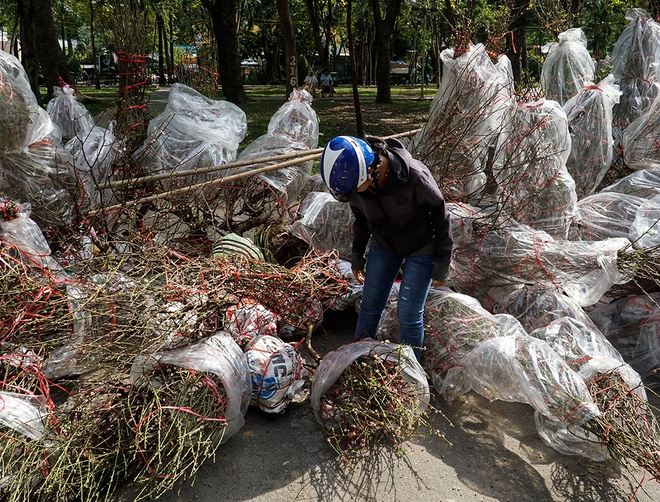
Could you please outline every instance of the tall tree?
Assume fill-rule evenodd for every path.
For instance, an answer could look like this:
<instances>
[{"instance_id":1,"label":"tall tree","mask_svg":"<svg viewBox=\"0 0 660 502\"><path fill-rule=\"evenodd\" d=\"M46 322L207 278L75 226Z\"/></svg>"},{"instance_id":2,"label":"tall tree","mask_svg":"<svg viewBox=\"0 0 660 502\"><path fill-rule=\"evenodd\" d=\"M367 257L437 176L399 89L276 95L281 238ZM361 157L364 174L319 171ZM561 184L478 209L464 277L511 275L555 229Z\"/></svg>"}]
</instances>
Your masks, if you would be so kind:
<instances>
[{"instance_id":1,"label":"tall tree","mask_svg":"<svg viewBox=\"0 0 660 502\"><path fill-rule=\"evenodd\" d=\"M60 78L70 84L74 84L69 71L64 53L59 44L52 11L51 0L18 0L18 10L20 22L22 57L22 64L28 75L31 87L41 105L42 100L40 95L38 80L41 71L47 91L46 101L50 100L53 95L54 87L60 85Z\"/></svg>"},{"instance_id":2,"label":"tall tree","mask_svg":"<svg viewBox=\"0 0 660 502\"><path fill-rule=\"evenodd\" d=\"M401 10L402 0L387 0L384 16L381 10L380 0L371 0L373 14L375 27L376 51L376 75L377 93L375 102L380 103L391 103L390 69L390 38L393 32L397 18Z\"/></svg>"},{"instance_id":3,"label":"tall tree","mask_svg":"<svg viewBox=\"0 0 660 502\"><path fill-rule=\"evenodd\" d=\"M246 99L243 83L241 67L241 59L239 51L237 23L236 18L237 13L236 0L202 0L203 6L207 9L212 23L217 45L218 57L218 67L223 93L227 100L237 104L244 103Z\"/></svg>"},{"instance_id":4,"label":"tall tree","mask_svg":"<svg viewBox=\"0 0 660 502\"><path fill-rule=\"evenodd\" d=\"M286 77L286 93L288 97L297 83L298 75L295 31L289 8L288 0L276 0L276 3L285 45Z\"/></svg>"}]
</instances>

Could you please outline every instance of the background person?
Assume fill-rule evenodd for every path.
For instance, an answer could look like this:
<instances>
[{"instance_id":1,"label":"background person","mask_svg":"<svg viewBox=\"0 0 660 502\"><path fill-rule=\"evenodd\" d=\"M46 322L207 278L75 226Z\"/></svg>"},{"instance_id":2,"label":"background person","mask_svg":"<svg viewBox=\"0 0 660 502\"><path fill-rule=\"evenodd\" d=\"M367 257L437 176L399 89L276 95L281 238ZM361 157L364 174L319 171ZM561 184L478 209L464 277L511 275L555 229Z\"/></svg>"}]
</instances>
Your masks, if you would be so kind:
<instances>
[{"instance_id":1,"label":"background person","mask_svg":"<svg viewBox=\"0 0 660 502\"><path fill-rule=\"evenodd\" d=\"M315 72L311 69L310 69L307 76L305 77L304 82L304 86L308 88L311 94L314 95L317 87L318 87L318 79L316 76Z\"/></svg>"},{"instance_id":2,"label":"background person","mask_svg":"<svg viewBox=\"0 0 660 502\"><path fill-rule=\"evenodd\" d=\"M320 78L321 84L321 97L324 97L324 95L328 94L333 97L334 95L333 79L329 69L326 69Z\"/></svg>"},{"instance_id":3,"label":"background person","mask_svg":"<svg viewBox=\"0 0 660 502\"><path fill-rule=\"evenodd\" d=\"M453 242L449 215L441 192L427 167L420 161L413 158L400 141L393 139L369 138L365 141L347 136L334 137L326 146L321 157L321 176L332 194L339 200L349 202L354 218L351 264L355 278L365 285L354 339L374 338L393 284L400 270L403 270L399 293L397 314L400 326L401 343L412 346L419 361L424 341L423 310L430 286L441 287L448 278ZM370 236L371 242L367 260L365 253Z\"/></svg>"}]
</instances>

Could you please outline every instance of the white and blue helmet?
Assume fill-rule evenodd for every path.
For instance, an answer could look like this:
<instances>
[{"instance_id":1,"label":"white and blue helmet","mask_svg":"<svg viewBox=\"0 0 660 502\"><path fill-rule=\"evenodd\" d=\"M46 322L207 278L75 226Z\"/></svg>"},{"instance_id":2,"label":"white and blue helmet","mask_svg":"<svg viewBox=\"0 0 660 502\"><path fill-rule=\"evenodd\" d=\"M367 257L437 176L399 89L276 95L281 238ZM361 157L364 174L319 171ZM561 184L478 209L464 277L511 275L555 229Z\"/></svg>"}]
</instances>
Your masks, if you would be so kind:
<instances>
[{"instance_id":1,"label":"white and blue helmet","mask_svg":"<svg viewBox=\"0 0 660 502\"><path fill-rule=\"evenodd\" d=\"M321 177L333 195L346 195L369 179L369 169L375 158L374 152L368 143L360 139L349 136L339 136L332 139L325 147L322 154L320 164Z\"/></svg>"}]
</instances>

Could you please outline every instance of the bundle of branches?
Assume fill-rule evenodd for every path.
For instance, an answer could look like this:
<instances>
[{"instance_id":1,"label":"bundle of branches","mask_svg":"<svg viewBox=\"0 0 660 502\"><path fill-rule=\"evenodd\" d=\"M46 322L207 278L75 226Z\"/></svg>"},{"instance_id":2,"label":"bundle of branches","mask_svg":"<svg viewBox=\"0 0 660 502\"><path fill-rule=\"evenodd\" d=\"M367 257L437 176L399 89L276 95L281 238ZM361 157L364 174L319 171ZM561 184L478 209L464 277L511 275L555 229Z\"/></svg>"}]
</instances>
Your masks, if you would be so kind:
<instances>
[{"instance_id":1,"label":"bundle of branches","mask_svg":"<svg viewBox=\"0 0 660 502\"><path fill-rule=\"evenodd\" d=\"M309 253L291 269L276 264L254 260L248 260L236 255L223 255L217 258L214 273L222 277L225 289L239 299L252 299L280 317L286 323L297 328L316 326L321 320L324 305L347 292L347 284L341 277L340 272L330 265L330 260L337 259L333 251L319 254Z\"/></svg>"},{"instance_id":2,"label":"bundle of branches","mask_svg":"<svg viewBox=\"0 0 660 502\"><path fill-rule=\"evenodd\" d=\"M582 427L589 432L594 434L607 448L612 457L619 462L632 461L651 474L656 481L660 481L660 429L650 405L639 393L638 389L633 389L616 368L610 371L596 374L588 384L589 390L601 413L587 422Z\"/></svg>"},{"instance_id":3,"label":"bundle of branches","mask_svg":"<svg viewBox=\"0 0 660 502\"><path fill-rule=\"evenodd\" d=\"M173 487L178 480L192 477L206 459L213 457L221 441L226 424L227 394L221 380L212 373L189 370L166 364L160 364L136 384L137 390L127 394L125 404L125 422L119 427L126 427L128 435L133 438L136 456L127 469L139 486L135 501L156 498Z\"/></svg>"},{"instance_id":4,"label":"bundle of branches","mask_svg":"<svg viewBox=\"0 0 660 502\"><path fill-rule=\"evenodd\" d=\"M349 344L326 356L317 370L311 398L316 417L326 433L328 442L338 454L349 455L366 454L370 448L377 446L392 446L400 450L402 443L410 437L418 425L426 423L424 418L428 403L428 385L421 368L415 359L411 349L398 345L367 341L356 344Z\"/></svg>"}]
</instances>

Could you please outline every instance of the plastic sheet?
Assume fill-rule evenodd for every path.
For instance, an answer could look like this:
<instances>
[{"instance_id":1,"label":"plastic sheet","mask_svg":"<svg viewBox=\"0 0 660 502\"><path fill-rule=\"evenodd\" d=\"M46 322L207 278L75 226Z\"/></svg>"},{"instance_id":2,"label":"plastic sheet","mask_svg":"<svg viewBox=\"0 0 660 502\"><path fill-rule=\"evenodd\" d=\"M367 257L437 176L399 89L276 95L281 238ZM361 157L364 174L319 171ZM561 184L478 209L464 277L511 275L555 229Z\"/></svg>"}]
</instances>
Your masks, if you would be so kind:
<instances>
[{"instance_id":1,"label":"plastic sheet","mask_svg":"<svg viewBox=\"0 0 660 502\"><path fill-rule=\"evenodd\" d=\"M486 167L489 162L489 155L500 127L502 113L510 104L510 81L499 68L494 65L482 44L476 44L463 54L456 56L453 49L446 49L441 54L443 73L441 84L432 101L428 121L412 141L409 150L417 158L426 164L434 175L446 197L451 200L458 199L466 201L481 194L487 181Z\"/></svg>"},{"instance_id":2,"label":"plastic sheet","mask_svg":"<svg viewBox=\"0 0 660 502\"><path fill-rule=\"evenodd\" d=\"M311 95L308 91L294 89L285 104L281 106L271 118L269 122L268 129L268 134L281 134L288 135L296 140L306 144L309 149L313 149L318 146L319 134L319 123L316 113L311 106L313 99Z\"/></svg>"},{"instance_id":3,"label":"plastic sheet","mask_svg":"<svg viewBox=\"0 0 660 502\"><path fill-rule=\"evenodd\" d=\"M657 377L647 378L651 372L660 367L660 293L652 293L645 295L635 295L619 299L595 309L589 314L591 319L623 357L625 361L645 379L647 386L654 387L660 386L660 381Z\"/></svg>"},{"instance_id":4,"label":"plastic sheet","mask_svg":"<svg viewBox=\"0 0 660 502\"><path fill-rule=\"evenodd\" d=\"M37 397L12 392L0 391L0 423L5 426L22 434L33 440L39 440L45 432L45 426L49 416L49 410L41 403Z\"/></svg>"},{"instance_id":5,"label":"plastic sheet","mask_svg":"<svg viewBox=\"0 0 660 502\"><path fill-rule=\"evenodd\" d=\"M61 87L57 86L54 87L53 97L47 104L46 110L52 121L60 128L63 139L70 139L75 137L84 138L92 129L95 125L93 118L85 106L76 99L75 90L72 86L66 84Z\"/></svg>"},{"instance_id":6,"label":"plastic sheet","mask_svg":"<svg viewBox=\"0 0 660 502\"><path fill-rule=\"evenodd\" d=\"M601 192L612 192L648 199L660 194L660 170L643 169L632 173L618 180L612 184L602 189Z\"/></svg>"},{"instance_id":7,"label":"plastic sheet","mask_svg":"<svg viewBox=\"0 0 660 502\"><path fill-rule=\"evenodd\" d=\"M262 335L268 335L272 336L277 334L277 316L260 304L252 303L242 303L242 304L229 307L226 312L226 322L225 326L232 336L241 347L245 347L247 343L256 337Z\"/></svg>"},{"instance_id":8,"label":"plastic sheet","mask_svg":"<svg viewBox=\"0 0 660 502\"><path fill-rule=\"evenodd\" d=\"M164 173L190 171L195 169L221 165L235 160L239 145L247 132L247 121L245 113L237 106L227 100L211 100L191 88L176 82L171 88L167 105L163 112L149 122L148 136L142 147L135 152L134 156L137 162L152 173ZM228 171L217 171L213 173L174 178L166 184L169 189L190 185L230 174Z\"/></svg>"},{"instance_id":9,"label":"plastic sheet","mask_svg":"<svg viewBox=\"0 0 660 502\"><path fill-rule=\"evenodd\" d=\"M300 216L290 226L291 233L304 241L314 248L325 251L336 249L342 257L350 257L351 252L353 216L348 204L337 201L329 192L311 192L302 200L298 212Z\"/></svg>"},{"instance_id":10,"label":"plastic sheet","mask_svg":"<svg viewBox=\"0 0 660 502\"><path fill-rule=\"evenodd\" d=\"M629 238L635 247L639 249L649 248L660 244L660 194L648 200L644 200L639 206L629 230Z\"/></svg>"},{"instance_id":11,"label":"plastic sheet","mask_svg":"<svg viewBox=\"0 0 660 502\"><path fill-rule=\"evenodd\" d=\"M613 158L612 115L612 109L619 100L621 92L618 85L614 84L614 76L610 75L596 85L588 83L583 87L570 99L563 106L566 112L571 140L571 151L566 165L569 173L575 181L577 197L580 199L594 192L609 169Z\"/></svg>"},{"instance_id":12,"label":"plastic sheet","mask_svg":"<svg viewBox=\"0 0 660 502\"><path fill-rule=\"evenodd\" d=\"M612 49L613 72L616 83L620 85L622 95L619 103L614 109L614 120L626 125L630 123L647 111L657 94L657 73L660 66L660 24L654 21L650 15L642 9L635 8L628 11L626 15L628 23L617 40Z\"/></svg>"},{"instance_id":13,"label":"plastic sheet","mask_svg":"<svg viewBox=\"0 0 660 502\"><path fill-rule=\"evenodd\" d=\"M475 238L471 243L463 243L454 249L452 264L452 284L459 291L473 296L487 288L519 284L535 284L553 286L564 292L580 306L594 305L611 286L627 282L631 279L619 271L617 265L617 252L630 245L630 240L621 238L598 241L575 241L555 240L545 232L535 231L527 226L521 225L506 231L489 231L480 239Z\"/></svg>"},{"instance_id":14,"label":"plastic sheet","mask_svg":"<svg viewBox=\"0 0 660 502\"><path fill-rule=\"evenodd\" d=\"M252 389L251 394L251 404L268 413L283 413L290 402L300 402L306 398L307 394L303 388L309 373L304 369L302 358L292 346L275 337L267 335L260 335L249 342L245 349L245 355L250 372Z\"/></svg>"},{"instance_id":15,"label":"plastic sheet","mask_svg":"<svg viewBox=\"0 0 660 502\"><path fill-rule=\"evenodd\" d=\"M577 212L571 226L570 233L571 240L598 241L610 238L628 238L631 225L635 219L637 212L644 200L638 197L610 192L601 192L586 197L577 203Z\"/></svg>"},{"instance_id":16,"label":"plastic sheet","mask_svg":"<svg viewBox=\"0 0 660 502\"><path fill-rule=\"evenodd\" d=\"M578 93L588 82L592 82L594 78L595 64L587 48L587 39L581 28L572 28L559 34L557 43L548 44L547 56L543 64L541 72L540 85L544 89L546 98L559 102L563 106L567 101Z\"/></svg>"},{"instance_id":17,"label":"plastic sheet","mask_svg":"<svg viewBox=\"0 0 660 502\"><path fill-rule=\"evenodd\" d=\"M226 425L222 438L222 442L226 441L237 433L243 426L245 422L244 417L249 404L251 389L250 377L248 367L244 353L228 333L220 332L202 340L196 344L154 355L148 358L137 358L131 369L131 379L135 382L143 375L145 366L159 364L170 364L182 368L211 373L220 378L228 398L225 413Z\"/></svg>"},{"instance_id":18,"label":"plastic sheet","mask_svg":"<svg viewBox=\"0 0 660 502\"><path fill-rule=\"evenodd\" d=\"M572 217L575 213L577 198L574 181L565 166L571 150L571 141L566 114L556 101L542 100L510 106L503 119L503 129L498 138L493 168L497 189L496 197L499 210L511 216L515 220L529 225L537 230L542 230L557 238L566 238Z\"/></svg>"},{"instance_id":19,"label":"plastic sheet","mask_svg":"<svg viewBox=\"0 0 660 502\"><path fill-rule=\"evenodd\" d=\"M622 142L624 160L629 168L638 170L655 169L660 169L660 155L658 146L660 141L660 93L652 103L647 111L641 115L626 127L623 133Z\"/></svg>"},{"instance_id":20,"label":"plastic sheet","mask_svg":"<svg viewBox=\"0 0 660 502\"><path fill-rule=\"evenodd\" d=\"M383 343L371 340L364 340L344 345L326 355L321 362L315 372L315 377L312 383L310 399L313 411L317 420L323 427L328 428L332 426L332 414L321 408L321 399L324 393L329 390L338 379L346 368L354 361L360 357L369 355L378 357L400 364L403 377L417 393L419 406L422 410L426 410L430 401L428 382L424 371L416 359L412 349L389 343Z\"/></svg>"},{"instance_id":21,"label":"plastic sheet","mask_svg":"<svg viewBox=\"0 0 660 502\"><path fill-rule=\"evenodd\" d=\"M357 281L353 275L351 264L349 261L339 259L332 263L338 270L340 275L347 283L348 291L340 297L335 299L330 303L328 308L335 311L345 310L354 305L361 298L363 290L363 285Z\"/></svg>"}]
</instances>

